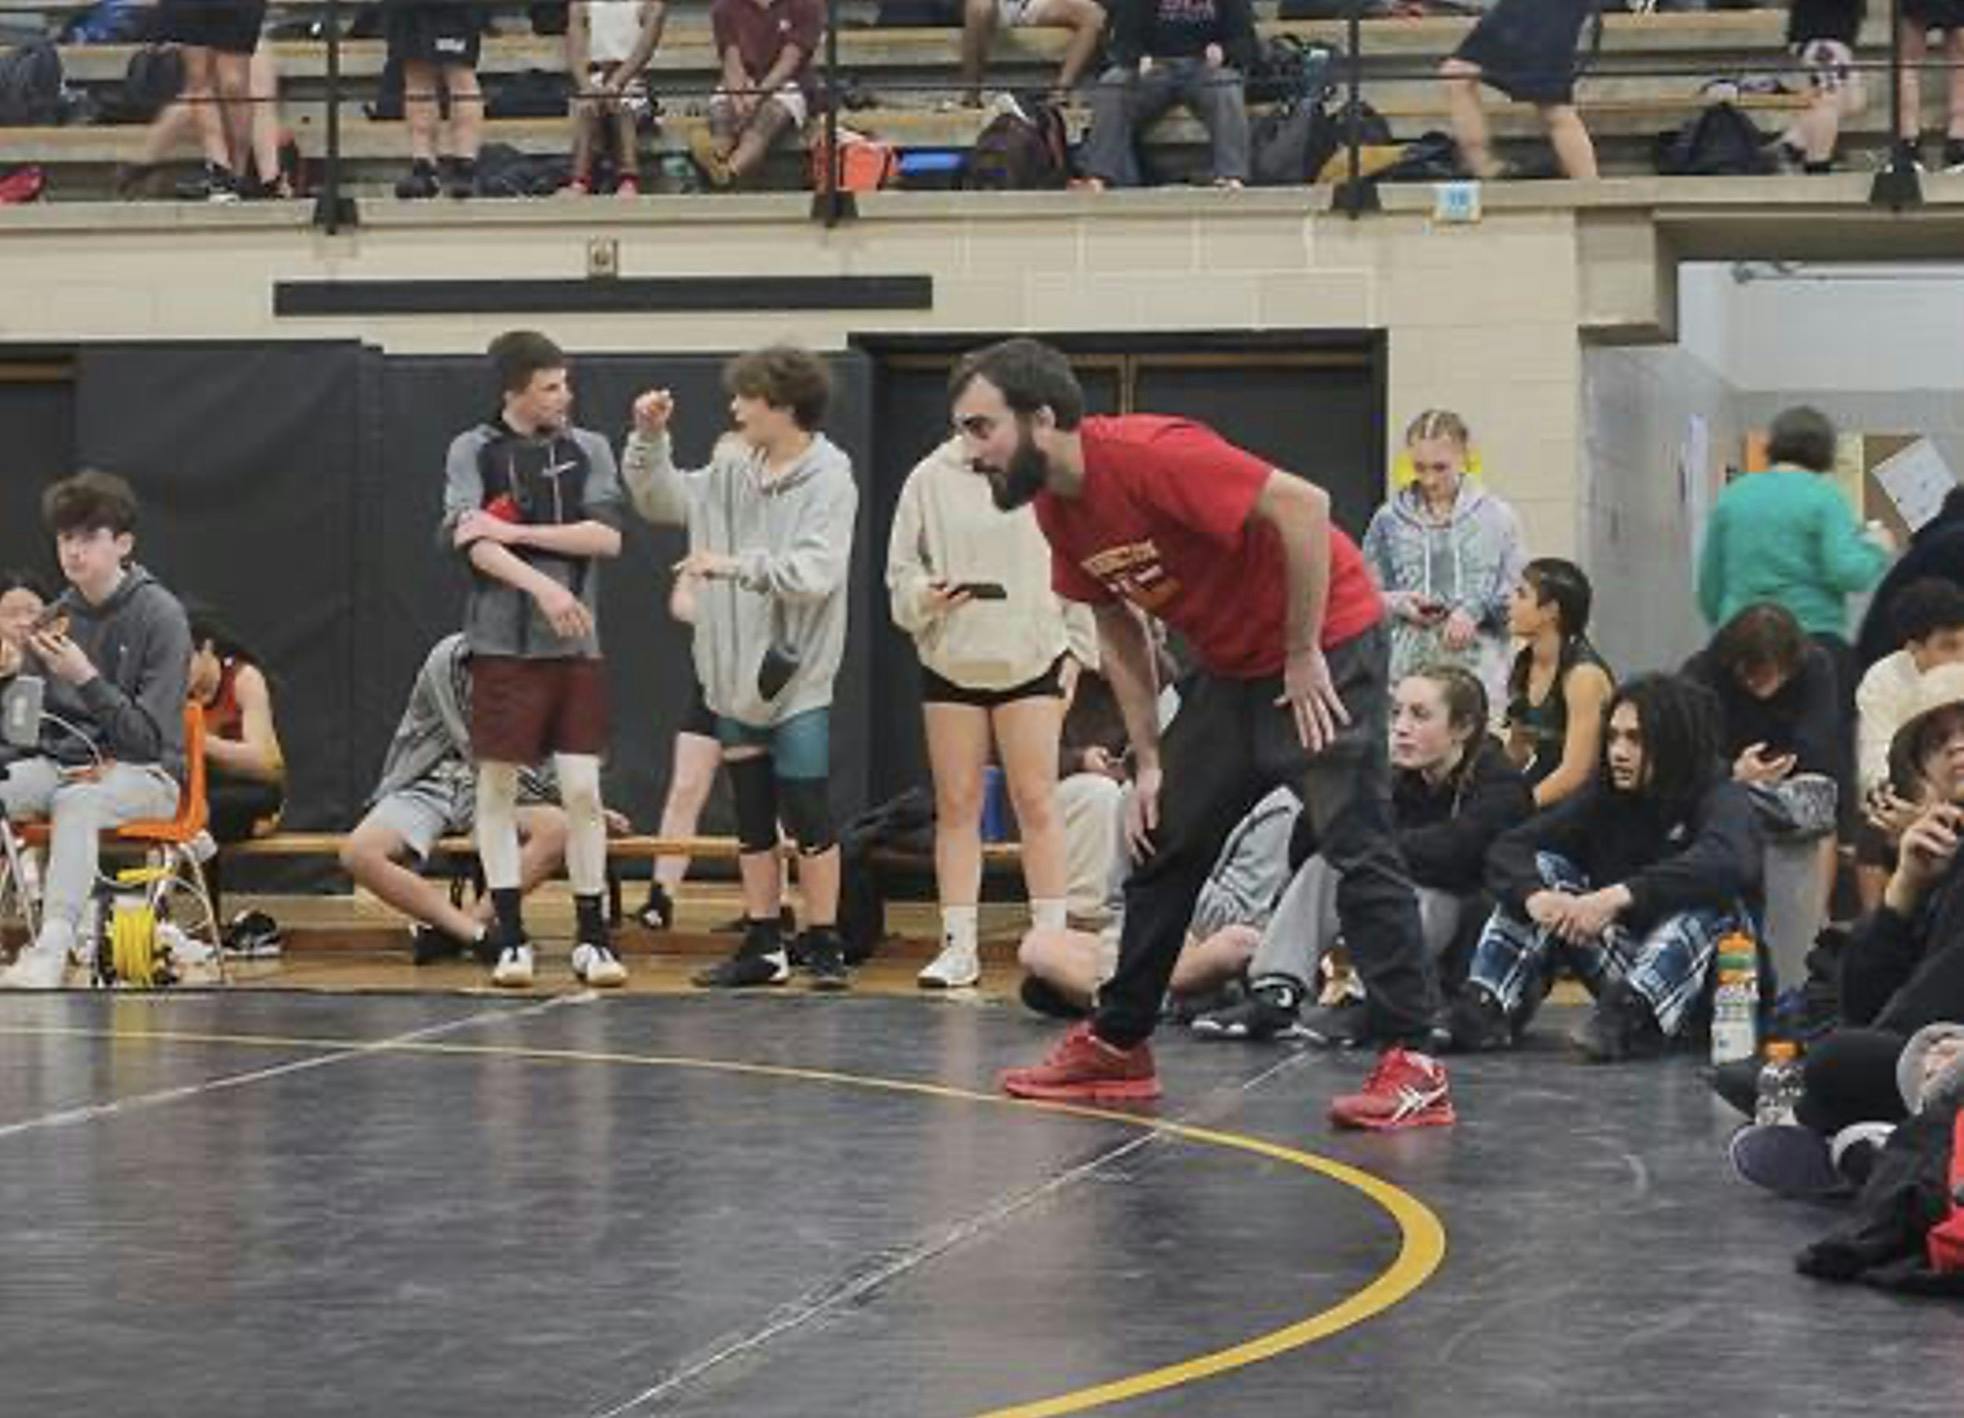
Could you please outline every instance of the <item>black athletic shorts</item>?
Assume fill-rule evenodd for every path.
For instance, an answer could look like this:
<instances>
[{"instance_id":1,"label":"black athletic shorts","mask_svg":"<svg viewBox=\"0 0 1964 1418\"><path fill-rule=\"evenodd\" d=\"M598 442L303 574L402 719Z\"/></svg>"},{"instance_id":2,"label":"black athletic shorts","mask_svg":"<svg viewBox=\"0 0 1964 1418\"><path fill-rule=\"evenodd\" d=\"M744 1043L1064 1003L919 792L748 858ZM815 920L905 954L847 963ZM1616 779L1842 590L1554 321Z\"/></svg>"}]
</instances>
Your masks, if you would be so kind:
<instances>
[{"instance_id":1,"label":"black athletic shorts","mask_svg":"<svg viewBox=\"0 0 1964 1418\"><path fill-rule=\"evenodd\" d=\"M482 0L385 0L385 28L389 59L397 63L421 63L444 67L476 67L479 61L481 32L483 27Z\"/></svg>"},{"instance_id":2,"label":"black athletic shorts","mask_svg":"<svg viewBox=\"0 0 1964 1418\"><path fill-rule=\"evenodd\" d=\"M1021 684L998 690L979 689L960 685L922 666L921 672L923 704L958 704L989 709L1031 698L1062 698L1061 674L1062 660L1062 655L1041 674Z\"/></svg>"},{"instance_id":3,"label":"black athletic shorts","mask_svg":"<svg viewBox=\"0 0 1964 1418\"><path fill-rule=\"evenodd\" d=\"M258 48L268 0L160 0L156 21L156 34L160 40L232 54L251 55Z\"/></svg>"},{"instance_id":4,"label":"black athletic shorts","mask_svg":"<svg viewBox=\"0 0 1964 1418\"><path fill-rule=\"evenodd\" d=\"M1480 66L1483 82L1517 101L1540 105L1565 105L1573 102L1575 80L1580 64L1578 49L1584 27L1593 13L1593 0L1501 0L1476 23L1457 50L1454 57Z\"/></svg>"},{"instance_id":5,"label":"black athletic shorts","mask_svg":"<svg viewBox=\"0 0 1964 1418\"><path fill-rule=\"evenodd\" d=\"M699 680L696 680L691 700L678 732L713 739L717 737L717 717L707 704L704 692Z\"/></svg>"}]
</instances>

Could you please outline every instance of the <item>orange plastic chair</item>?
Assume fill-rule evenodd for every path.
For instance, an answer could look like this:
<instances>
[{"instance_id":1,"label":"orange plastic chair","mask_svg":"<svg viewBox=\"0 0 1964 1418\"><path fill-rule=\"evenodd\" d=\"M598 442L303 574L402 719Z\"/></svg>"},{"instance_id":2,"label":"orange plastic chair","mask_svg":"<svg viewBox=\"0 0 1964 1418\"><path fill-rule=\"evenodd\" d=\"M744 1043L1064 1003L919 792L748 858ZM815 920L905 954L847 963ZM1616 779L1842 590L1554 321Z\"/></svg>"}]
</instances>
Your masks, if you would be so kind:
<instances>
[{"instance_id":1,"label":"orange plastic chair","mask_svg":"<svg viewBox=\"0 0 1964 1418\"><path fill-rule=\"evenodd\" d=\"M184 846L206 828L209 814L205 757L205 732L202 708L194 702L186 702L183 727L186 774L176 814L171 819L139 820L124 824L109 833L115 840L131 843Z\"/></svg>"}]
</instances>

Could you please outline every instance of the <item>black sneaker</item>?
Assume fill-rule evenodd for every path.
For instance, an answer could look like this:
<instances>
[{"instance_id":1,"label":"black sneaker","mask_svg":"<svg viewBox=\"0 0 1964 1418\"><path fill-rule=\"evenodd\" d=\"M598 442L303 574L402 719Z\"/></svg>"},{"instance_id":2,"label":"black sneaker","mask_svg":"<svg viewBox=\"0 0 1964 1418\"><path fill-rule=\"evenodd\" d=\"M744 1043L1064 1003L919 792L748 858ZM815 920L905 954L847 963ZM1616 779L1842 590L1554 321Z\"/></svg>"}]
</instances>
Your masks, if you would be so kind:
<instances>
[{"instance_id":1,"label":"black sneaker","mask_svg":"<svg viewBox=\"0 0 1964 1418\"><path fill-rule=\"evenodd\" d=\"M440 160L443 191L452 199L465 199L476 195L476 162L471 159L445 157Z\"/></svg>"},{"instance_id":2,"label":"black sneaker","mask_svg":"<svg viewBox=\"0 0 1964 1418\"><path fill-rule=\"evenodd\" d=\"M1075 1003L1038 976L1026 975L1022 981L1019 992L1023 1004L1035 1013L1062 1020L1076 1021L1089 1017L1090 1010Z\"/></svg>"},{"instance_id":3,"label":"black sneaker","mask_svg":"<svg viewBox=\"0 0 1964 1418\"><path fill-rule=\"evenodd\" d=\"M1735 1131L1727 1145L1728 1159L1736 1177L1786 1198L1817 1199L1846 1194L1851 1189L1834 1165L1828 1140L1810 1129L1792 1124L1748 1124Z\"/></svg>"},{"instance_id":4,"label":"black sneaker","mask_svg":"<svg viewBox=\"0 0 1964 1418\"><path fill-rule=\"evenodd\" d=\"M1955 174L1964 171L1964 139L1946 138L1943 147L1943 171L1947 174Z\"/></svg>"},{"instance_id":5,"label":"black sneaker","mask_svg":"<svg viewBox=\"0 0 1964 1418\"><path fill-rule=\"evenodd\" d=\"M850 988L850 975L844 959L842 939L835 927L814 927L801 936L803 967L810 976L811 989L822 991L842 991Z\"/></svg>"},{"instance_id":6,"label":"black sneaker","mask_svg":"<svg viewBox=\"0 0 1964 1418\"><path fill-rule=\"evenodd\" d=\"M1297 1036L1324 1048L1347 1049L1362 1047L1372 1040L1368 1005L1363 1000L1347 1000L1336 1005L1315 1007L1303 1012L1299 1021Z\"/></svg>"},{"instance_id":7,"label":"black sneaker","mask_svg":"<svg viewBox=\"0 0 1964 1418\"><path fill-rule=\"evenodd\" d=\"M1449 1012L1451 1041L1456 1049L1467 1052L1483 1052L1511 1049L1516 1042L1516 1035L1506 1010L1494 996L1478 985L1468 984L1463 992L1452 1001Z\"/></svg>"},{"instance_id":8,"label":"black sneaker","mask_svg":"<svg viewBox=\"0 0 1964 1418\"><path fill-rule=\"evenodd\" d=\"M414 162L408 175L396 183L394 191L397 198L403 200L422 200L436 197L440 190L437 169L433 163L419 160Z\"/></svg>"},{"instance_id":9,"label":"black sneaker","mask_svg":"<svg viewBox=\"0 0 1964 1418\"><path fill-rule=\"evenodd\" d=\"M1569 1033L1570 1040L1590 1062L1606 1063L1658 1056L1664 1052L1667 1042L1646 1001L1623 981L1609 983L1584 1021Z\"/></svg>"},{"instance_id":10,"label":"black sneaker","mask_svg":"<svg viewBox=\"0 0 1964 1418\"><path fill-rule=\"evenodd\" d=\"M432 926L419 924L411 929L412 962L419 967L430 965L442 960L462 957L466 949L465 943ZM496 963L494 959L483 963Z\"/></svg>"},{"instance_id":11,"label":"black sneaker","mask_svg":"<svg viewBox=\"0 0 1964 1418\"><path fill-rule=\"evenodd\" d=\"M1300 988L1289 982L1270 981L1254 985L1241 1002L1202 1014L1193 1020L1189 1028L1200 1039L1260 1042L1302 1036L1303 1030L1298 1015L1302 994Z\"/></svg>"},{"instance_id":12,"label":"black sneaker","mask_svg":"<svg viewBox=\"0 0 1964 1418\"><path fill-rule=\"evenodd\" d=\"M747 932L751 924L747 915L740 915L712 927L712 934L728 934L741 935ZM796 934L797 926L794 913L789 906L780 908L778 919L781 932L787 937Z\"/></svg>"},{"instance_id":13,"label":"black sneaker","mask_svg":"<svg viewBox=\"0 0 1964 1418\"><path fill-rule=\"evenodd\" d=\"M659 881L651 882L649 894L646 901L635 914L636 921L651 931L665 932L671 929L674 921L674 901Z\"/></svg>"},{"instance_id":14,"label":"black sneaker","mask_svg":"<svg viewBox=\"0 0 1964 1418\"><path fill-rule=\"evenodd\" d=\"M470 955L479 963L488 967L496 967L507 948L529 944L522 933L511 939L504 938L495 922L468 947Z\"/></svg>"},{"instance_id":15,"label":"black sneaker","mask_svg":"<svg viewBox=\"0 0 1964 1418\"><path fill-rule=\"evenodd\" d=\"M244 959L276 958L282 954L283 934L277 921L265 912L258 910L248 910L236 915L223 934L222 949L227 956Z\"/></svg>"},{"instance_id":16,"label":"black sneaker","mask_svg":"<svg viewBox=\"0 0 1964 1418\"><path fill-rule=\"evenodd\" d=\"M1762 1065L1756 1056L1715 1065L1709 1071L1709 1082L1714 1092L1726 1103L1750 1120L1755 1116L1758 1098L1758 1076Z\"/></svg>"},{"instance_id":17,"label":"black sneaker","mask_svg":"<svg viewBox=\"0 0 1964 1418\"><path fill-rule=\"evenodd\" d=\"M696 985L706 988L743 988L786 983L792 972L775 922L750 923L742 943L730 957L695 973L692 978Z\"/></svg>"},{"instance_id":18,"label":"black sneaker","mask_svg":"<svg viewBox=\"0 0 1964 1418\"><path fill-rule=\"evenodd\" d=\"M208 162L201 167L198 174L178 184L177 195L180 200L220 203L237 203L241 195L238 179L226 166Z\"/></svg>"}]
</instances>

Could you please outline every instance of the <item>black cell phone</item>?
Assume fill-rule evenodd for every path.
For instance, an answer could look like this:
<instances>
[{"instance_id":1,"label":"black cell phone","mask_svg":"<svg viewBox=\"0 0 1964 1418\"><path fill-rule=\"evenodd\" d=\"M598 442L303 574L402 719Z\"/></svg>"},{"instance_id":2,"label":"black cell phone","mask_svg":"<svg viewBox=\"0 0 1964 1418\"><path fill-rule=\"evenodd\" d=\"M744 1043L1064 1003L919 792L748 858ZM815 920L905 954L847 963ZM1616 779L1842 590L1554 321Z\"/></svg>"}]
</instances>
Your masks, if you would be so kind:
<instances>
[{"instance_id":1,"label":"black cell phone","mask_svg":"<svg viewBox=\"0 0 1964 1418\"><path fill-rule=\"evenodd\" d=\"M1006 588L1000 583L981 581L954 582L949 588L952 593L964 593L976 600L1002 601L1007 598Z\"/></svg>"}]
</instances>

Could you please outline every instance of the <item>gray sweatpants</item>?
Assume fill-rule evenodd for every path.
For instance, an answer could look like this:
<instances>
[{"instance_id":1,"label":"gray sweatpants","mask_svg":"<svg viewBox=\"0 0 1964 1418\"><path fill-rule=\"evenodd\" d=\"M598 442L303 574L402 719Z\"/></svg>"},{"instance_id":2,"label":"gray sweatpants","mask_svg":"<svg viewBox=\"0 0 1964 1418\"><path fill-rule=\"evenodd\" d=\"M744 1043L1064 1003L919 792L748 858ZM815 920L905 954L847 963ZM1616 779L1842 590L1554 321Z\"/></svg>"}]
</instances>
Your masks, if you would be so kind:
<instances>
[{"instance_id":1,"label":"gray sweatpants","mask_svg":"<svg viewBox=\"0 0 1964 1418\"><path fill-rule=\"evenodd\" d=\"M70 950L74 947L76 929L98 873L100 832L131 821L171 818L178 806L179 786L161 766L113 764L92 779L67 778L54 760L38 757L13 762L0 782L0 805L11 820L46 819L51 823L51 840L43 890L43 922L37 946Z\"/></svg>"},{"instance_id":2,"label":"gray sweatpants","mask_svg":"<svg viewBox=\"0 0 1964 1418\"><path fill-rule=\"evenodd\" d=\"M1247 181L1250 174L1250 129L1242 77L1234 67L1210 69L1198 58L1160 60L1144 74L1111 67L1091 88L1092 122L1081 153L1085 172L1113 187L1138 187L1142 181L1136 146L1140 133L1175 105L1185 105L1206 129L1210 140L1211 177Z\"/></svg>"},{"instance_id":3,"label":"gray sweatpants","mask_svg":"<svg viewBox=\"0 0 1964 1418\"><path fill-rule=\"evenodd\" d=\"M1247 971L1251 983L1279 976L1310 992L1322 957L1338 937L1337 887L1339 875L1319 854L1305 861L1288 885L1264 929L1261 941ZM1454 939L1464 902L1460 897L1422 886L1416 888L1422 936L1428 957L1436 962Z\"/></svg>"}]
</instances>

